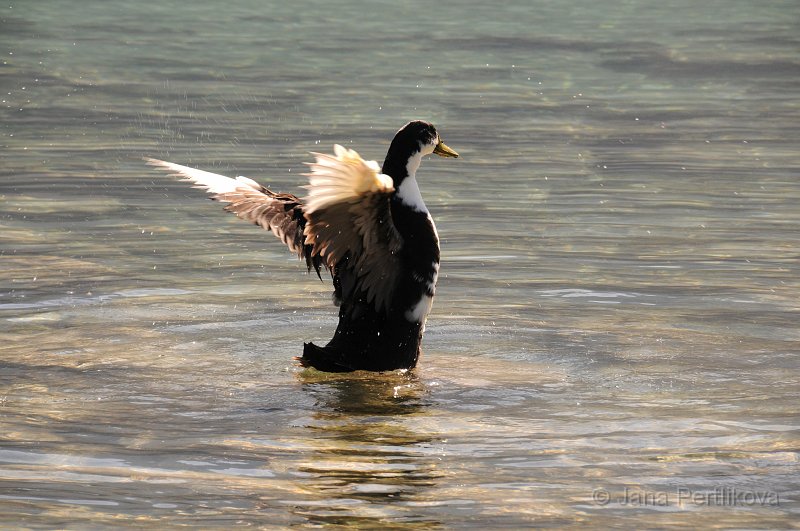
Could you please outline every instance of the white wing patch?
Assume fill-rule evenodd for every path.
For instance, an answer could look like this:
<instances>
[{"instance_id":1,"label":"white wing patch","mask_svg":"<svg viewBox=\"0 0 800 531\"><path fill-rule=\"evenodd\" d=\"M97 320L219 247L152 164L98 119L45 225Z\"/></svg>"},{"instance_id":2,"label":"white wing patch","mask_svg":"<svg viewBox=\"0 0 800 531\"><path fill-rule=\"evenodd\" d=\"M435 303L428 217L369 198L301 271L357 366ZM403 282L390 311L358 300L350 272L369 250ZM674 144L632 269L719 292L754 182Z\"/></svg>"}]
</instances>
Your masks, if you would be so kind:
<instances>
[{"instance_id":1,"label":"white wing patch","mask_svg":"<svg viewBox=\"0 0 800 531\"><path fill-rule=\"evenodd\" d=\"M332 205L345 202L355 202L364 195L378 193L390 193L394 190L393 181L390 176L381 173L377 162L364 160L357 152L337 144L334 148L335 157L327 154L313 153L317 161L308 164L311 169L310 173L306 174L309 178L309 184L304 187L310 191L305 201L306 206L305 212L309 214Z\"/></svg>"},{"instance_id":2,"label":"white wing patch","mask_svg":"<svg viewBox=\"0 0 800 531\"><path fill-rule=\"evenodd\" d=\"M145 162L149 165L163 168L172 171L170 175L180 177L185 181L189 181L195 184L193 187L204 190L212 194L222 194L250 188L257 191L261 191L262 187L256 182L246 177L240 176L235 179L225 176L157 159L147 158Z\"/></svg>"}]
</instances>

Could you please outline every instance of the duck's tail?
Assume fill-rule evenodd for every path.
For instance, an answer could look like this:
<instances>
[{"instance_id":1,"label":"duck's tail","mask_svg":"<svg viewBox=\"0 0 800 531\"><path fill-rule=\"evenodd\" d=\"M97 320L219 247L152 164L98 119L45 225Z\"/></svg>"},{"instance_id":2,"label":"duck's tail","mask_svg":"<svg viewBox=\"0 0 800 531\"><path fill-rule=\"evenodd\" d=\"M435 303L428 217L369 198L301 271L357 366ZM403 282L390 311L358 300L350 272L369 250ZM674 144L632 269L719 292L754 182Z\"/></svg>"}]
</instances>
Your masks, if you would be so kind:
<instances>
[{"instance_id":1,"label":"duck's tail","mask_svg":"<svg viewBox=\"0 0 800 531\"><path fill-rule=\"evenodd\" d=\"M297 358L301 365L305 367L312 367L320 371L327 372L353 372L355 369L345 364L339 352L329 346L324 347L320 347L312 343L304 343L304 349L302 357Z\"/></svg>"}]
</instances>

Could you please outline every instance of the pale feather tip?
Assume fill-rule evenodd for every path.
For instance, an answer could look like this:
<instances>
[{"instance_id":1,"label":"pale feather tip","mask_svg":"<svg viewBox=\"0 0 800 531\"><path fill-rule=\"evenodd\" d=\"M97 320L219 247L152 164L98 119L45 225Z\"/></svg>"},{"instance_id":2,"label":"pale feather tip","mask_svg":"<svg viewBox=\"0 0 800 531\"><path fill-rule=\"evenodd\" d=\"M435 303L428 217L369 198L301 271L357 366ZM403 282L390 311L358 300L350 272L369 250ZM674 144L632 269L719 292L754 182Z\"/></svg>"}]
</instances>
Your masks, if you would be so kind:
<instances>
[{"instance_id":1,"label":"pale feather tip","mask_svg":"<svg viewBox=\"0 0 800 531\"><path fill-rule=\"evenodd\" d=\"M185 181L191 182L195 185L194 188L202 189L212 194L221 194L233 192L241 188L249 188L261 191L261 186L256 182L251 179L244 177L239 177L235 179L222 175L157 159L149 158L145 158L148 165L157 167L172 171L169 175L180 178Z\"/></svg>"}]
</instances>

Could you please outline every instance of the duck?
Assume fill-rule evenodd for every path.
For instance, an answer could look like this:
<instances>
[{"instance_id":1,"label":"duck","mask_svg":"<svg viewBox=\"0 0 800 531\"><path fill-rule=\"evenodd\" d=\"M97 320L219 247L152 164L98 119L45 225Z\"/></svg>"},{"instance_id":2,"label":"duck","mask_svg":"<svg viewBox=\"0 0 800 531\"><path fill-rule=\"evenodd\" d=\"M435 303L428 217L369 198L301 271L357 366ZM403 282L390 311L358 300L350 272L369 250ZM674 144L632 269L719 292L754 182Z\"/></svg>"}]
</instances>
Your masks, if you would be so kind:
<instances>
[{"instance_id":1,"label":"duck","mask_svg":"<svg viewBox=\"0 0 800 531\"><path fill-rule=\"evenodd\" d=\"M305 196L274 192L248 177L233 178L153 158L145 158L147 164L166 171L208 193L212 199L226 204L224 209L273 233L321 279L321 269L327 270L332 278L334 303L338 308L338 324L332 339L324 346L304 342L303 355L296 358L301 366L326 372L383 371L407 370L416 367L422 352L422 338L435 293L440 263L439 237L431 214L423 200L416 176L423 157L433 154L455 159L460 155L445 144L434 126L425 120L412 120L399 129L391 141L382 167L373 160L365 160L354 150L335 144L333 154L311 153L315 160L310 162Z\"/></svg>"}]
</instances>

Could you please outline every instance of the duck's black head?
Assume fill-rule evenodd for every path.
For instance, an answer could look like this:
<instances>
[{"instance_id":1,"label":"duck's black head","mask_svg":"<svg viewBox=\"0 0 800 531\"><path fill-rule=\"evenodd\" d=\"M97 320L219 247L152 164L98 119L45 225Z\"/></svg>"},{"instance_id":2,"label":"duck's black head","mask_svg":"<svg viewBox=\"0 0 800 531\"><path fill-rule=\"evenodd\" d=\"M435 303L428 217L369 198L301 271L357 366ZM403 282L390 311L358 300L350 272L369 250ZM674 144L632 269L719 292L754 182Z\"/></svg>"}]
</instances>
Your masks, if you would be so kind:
<instances>
[{"instance_id":1,"label":"duck's black head","mask_svg":"<svg viewBox=\"0 0 800 531\"><path fill-rule=\"evenodd\" d=\"M381 172L392 177L397 185L403 178L414 175L423 156L433 153L445 157L458 157L458 153L444 144L434 126L428 122L420 120L414 120L403 126L396 134L390 146Z\"/></svg>"}]
</instances>

